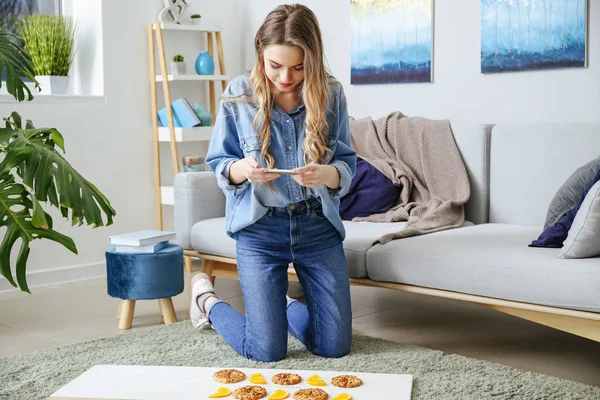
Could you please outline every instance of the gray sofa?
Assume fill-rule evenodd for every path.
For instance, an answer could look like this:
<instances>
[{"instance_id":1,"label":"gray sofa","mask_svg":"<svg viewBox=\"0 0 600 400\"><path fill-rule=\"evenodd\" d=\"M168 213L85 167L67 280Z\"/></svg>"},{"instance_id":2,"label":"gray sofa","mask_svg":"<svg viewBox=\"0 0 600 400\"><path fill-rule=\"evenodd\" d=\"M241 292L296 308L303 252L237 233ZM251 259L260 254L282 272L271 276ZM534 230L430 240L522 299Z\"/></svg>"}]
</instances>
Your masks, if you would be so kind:
<instances>
[{"instance_id":1,"label":"gray sofa","mask_svg":"<svg viewBox=\"0 0 600 400\"><path fill-rule=\"evenodd\" d=\"M524 124L485 126L468 129L453 127L457 143L469 172L472 195L466 207L466 221L463 227L372 246L373 241L385 233L400 230L403 223L374 223L345 221L347 236L344 245L352 284L392 288L474 302L511 314L595 340L600 342L600 258L568 260L557 258L559 249L531 248L526 246L541 233L548 205L555 192L574 170L600 154L600 124ZM190 257L203 258L205 271L214 276L235 277L235 242L224 233L224 196L211 172L178 174L175 178L175 227L178 242L184 247L188 266Z\"/></svg>"}]
</instances>

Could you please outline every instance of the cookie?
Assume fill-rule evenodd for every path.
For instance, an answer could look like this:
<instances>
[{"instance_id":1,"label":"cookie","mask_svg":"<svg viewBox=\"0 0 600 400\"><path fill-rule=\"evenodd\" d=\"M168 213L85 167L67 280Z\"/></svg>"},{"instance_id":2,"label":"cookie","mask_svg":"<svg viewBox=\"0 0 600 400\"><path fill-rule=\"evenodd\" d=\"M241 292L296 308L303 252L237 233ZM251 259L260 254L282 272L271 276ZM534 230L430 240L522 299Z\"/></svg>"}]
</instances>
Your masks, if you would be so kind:
<instances>
[{"instance_id":1,"label":"cookie","mask_svg":"<svg viewBox=\"0 0 600 400\"><path fill-rule=\"evenodd\" d=\"M242 400L257 400L266 397L267 393L266 389L262 387L258 386L245 386L234 390L232 394L234 398Z\"/></svg>"},{"instance_id":2,"label":"cookie","mask_svg":"<svg viewBox=\"0 0 600 400\"><path fill-rule=\"evenodd\" d=\"M246 378L246 375L242 372L238 370L232 369L224 369L217 372L213 374L213 379L217 382L221 383L228 384L236 383L242 381Z\"/></svg>"},{"instance_id":3,"label":"cookie","mask_svg":"<svg viewBox=\"0 0 600 400\"><path fill-rule=\"evenodd\" d=\"M326 400L330 397L327 392L321 389L315 388L308 389L302 389L295 392L293 396L293 400Z\"/></svg>"},{"instance_id":4,"label":"cookie","mask_svg":"<svg viewBox=\"0 0 600 400\"><path fill-rule=\"evenodd\" d=\"M354 388L362 385L362 380L359 378L355 376L351 375L341 375L333 378L332 379L331 383L335 386L342 388Z\"/></svg>"},{"instance_id":5,"label":"cookie","mask_svg":"<svg viewBox=\"0 0 600 400\"><path fill-rule=\"evenodd\" d=\"M302 380L301 376L297 374L289 373L278 373L272 377L272 382L279 385L294 385L300 383Z\"/></svg>"}]
</instances>

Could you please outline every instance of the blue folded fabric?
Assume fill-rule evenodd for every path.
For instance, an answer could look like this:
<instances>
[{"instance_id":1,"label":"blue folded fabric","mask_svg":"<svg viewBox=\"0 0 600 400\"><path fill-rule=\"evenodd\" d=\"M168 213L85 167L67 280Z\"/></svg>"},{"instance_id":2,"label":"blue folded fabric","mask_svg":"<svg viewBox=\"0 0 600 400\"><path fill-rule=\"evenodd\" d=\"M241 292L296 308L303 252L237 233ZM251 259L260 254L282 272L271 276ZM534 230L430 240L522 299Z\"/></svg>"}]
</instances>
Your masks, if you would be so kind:
<instances>
[{"instance_id":1,"label":"blue folded fabric","mask_svg":"<svg viewBox=\"0 0 600 400\"><path fill-rule=\"evenodd\" d=\"M372 214L383 213L387 211L397 203L401 188L393 184L393 182L377 169L361 158L357 156L356 173L352 180L348 193L340 199L340 215L343 220L351 220L355 217L365 217Z\"/></svg>"},{"instance_id":2,"label":"blue folded fabric","mask_svg":"<svg viewBox=\"0 0 600 400\"><path fill-rule=\"evenodd\" d=\"M600 170L599 168L591 183L585 190L582 196L576 204L560 219L554 224L545 229L541 234L538 239L533 241L529 246L530 247L562 248L564 240L568 237L568 233L572 225L573 221L583 202L587 194L593 185L600 180Z\"/></svg>"}]
</instances>

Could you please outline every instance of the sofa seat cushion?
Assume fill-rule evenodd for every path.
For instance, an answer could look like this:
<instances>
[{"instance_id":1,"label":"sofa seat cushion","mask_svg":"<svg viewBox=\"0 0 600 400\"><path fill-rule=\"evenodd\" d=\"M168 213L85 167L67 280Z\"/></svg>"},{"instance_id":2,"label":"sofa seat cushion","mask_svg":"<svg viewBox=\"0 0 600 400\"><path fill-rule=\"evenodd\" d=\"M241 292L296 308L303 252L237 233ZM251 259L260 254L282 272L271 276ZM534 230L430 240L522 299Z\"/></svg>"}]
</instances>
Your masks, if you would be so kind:
<instances>
[{"instance_id":1,"label":"sofa seat cushion","mask_svg":"<svg viewBox=\"0 0 600 400\"><path fill-rule=\"evenodd\" d=\"M226 222L225 217L218 217L209 219L202 220L196 223L192 227L190 237L190 242L193 249L201 253L231 258L235 258L236 254L235 241L226 234Z\"/></svg>"},{"instance_id":2,"label":"sofa seat cushion","mask_svg":"<svg viewBox=\"0 0 600 400\"><path fill-rule=\"evenodd\" d=\"M378 238L388 233L391 233L403 229L407 222L385 223L359 222L343 221L346 232L346 237L344 241L344 249L349 271L350 278L368 278L366 262L367 252Z\"/></svg>"},{"instance_id":3,"label":"sofa seat cushion","mask_svg":"<svg viewBox=\"0 0 600 400\"><path fill-rule=\"evenodd\" d=\"M405 226L406 222L388 223L354 222L349 221L343 221L346 231L346 238L344 242L344 247L350 278L364 278L368 277L366 263L367 251L372 247L372 243L383 235L400 230ZM232 258L236 258L235 241L225 233L225 217L201 220L192 227L191 236L191 244L193 249L201 253L209 254ZM472 225L471 222L466 221L465 226Z\"/></svg>"},{"instance_id":4,"label":"sofa seat cushion","mask_svg":"<svg viewBox=\"0 0 600 400\"><path fill-rule=\"evenodd\" d=\"M367 252L368 277L373 280L400 283L490 297L564 308L600 312L600 258L568 260L558 258L559 249L537 248L526 247L531 240L539 235L541 228L504 224L483 224L393 241L384 245L376 245Z\"/></svg>"},{"instance_id":5,"label":"sofa seat cushion","mask_svg":"<svg viewBox=\"0 0 600 400\"><path fill-rule=\"evenodd\" d=\"M346 237L344 241L344 247L346 258L349 268L351 278L368 278L367 263L367 253L377 239L386 234L398 231L404 228L407 222L383 223L343 221L346 232ZM464 226L469 226L474 225L470 222L466 220Z\"/></svg>"}]
</instances>

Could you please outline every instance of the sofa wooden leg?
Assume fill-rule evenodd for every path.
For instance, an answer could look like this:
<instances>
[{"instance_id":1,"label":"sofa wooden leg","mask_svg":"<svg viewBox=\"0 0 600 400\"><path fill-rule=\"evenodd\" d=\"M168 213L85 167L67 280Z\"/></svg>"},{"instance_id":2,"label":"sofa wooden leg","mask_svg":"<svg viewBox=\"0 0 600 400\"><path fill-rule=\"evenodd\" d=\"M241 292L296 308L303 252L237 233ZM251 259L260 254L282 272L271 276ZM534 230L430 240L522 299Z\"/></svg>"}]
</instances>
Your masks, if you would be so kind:
<instances>
[{"instance_id":1,"label":"sofa wooden leg","mask_svg":"<svg viewBox=\"0 0 600 400\"><path fill-rule=\"evenodd\" d=\"M175 311L173 305L172 300L169 296L169 298L158 299L159 305L160 310L163 317L164 322L166 325L171 324L177 322Z\"/></svg>"},{"instance_id":2,"label":"sofa wooden leg","mask_svg":"<svg viewBox=\"0 0 600 400\"><path fill-rule=\"evenodd\" d=\"M202 271L207 274L210 278L212 284L214 285L215 281L215 277L213 274L213 270L215 266L215 261L211 260L204 259L203 262L202 267Z\"/></svg>"},{"instance_id":3,"label":"sofa wooden leg","mask_svg":"<svg viewBox=\"0 0 600 400\"><path fill-rule=\"evenodd\" d=\"M136 300L122 300L121 310L121 314L119 320L118 328L122 330L129 329L132 327L132 323Z\"/></svg>"},{"instance_id":4,"label":"sofa wooden leg","mask_svg":"<svg viewBox=\"0 0 600 400\"><path fill-rule=\"evenodd\" d=\"M120 300L119 303L117 313L117 320L121 319L120 318L121 310L122 310L123 300Z\"/></svg>"},{"instance_id":5,"label":"sofa wooden leg","mask_svg":"<svg viewBox=\"0 0 600 400\"><path fill-rule=\"evenodd\" d=\"M191 273L192 271L192 258L188 256L184 256L185 273L186 272Z\"/></svg>"}]
</instances>

